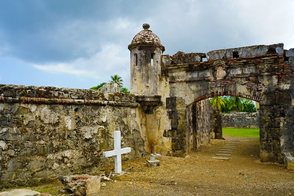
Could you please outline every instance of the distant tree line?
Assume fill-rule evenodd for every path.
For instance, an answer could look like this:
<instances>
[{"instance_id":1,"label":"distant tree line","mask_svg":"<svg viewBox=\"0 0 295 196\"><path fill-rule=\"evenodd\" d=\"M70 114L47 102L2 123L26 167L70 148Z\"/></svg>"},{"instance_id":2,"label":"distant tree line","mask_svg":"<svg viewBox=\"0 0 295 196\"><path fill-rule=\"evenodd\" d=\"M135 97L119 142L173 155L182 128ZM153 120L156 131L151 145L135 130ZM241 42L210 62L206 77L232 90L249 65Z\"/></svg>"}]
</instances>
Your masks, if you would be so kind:
<instances>
[{"instance_id":1,"label":"distant tree line","mask_svg":"<svg viewBox=\"0 0 295 196\"><path fill-rule=\"evenodd\" d=\"M249 99L239 97L231 96L227 96L219 97L221 96L217 96L210 99L210 101L211 105L216 109L223 113L230 113L234 111L237 112L245 112L252 113L257 111L256 109L255 102Z\"/></svg>"},{"instance_id":2,"label":"distant tree line","mask_svg":"<svg viewBox=\"0 0 295 196\"><path fill-rule=\"evenodd\" d=\"M123 80L120 76L117 75L111 76L111 80L108 82L115 83L120 87L120 92L125 93L130 93L130 91L126 88L123 87ZM96 86L89 88L93 90L98 90L107 83L105 82L102 83Z\"/></svg>"}]
</instances>

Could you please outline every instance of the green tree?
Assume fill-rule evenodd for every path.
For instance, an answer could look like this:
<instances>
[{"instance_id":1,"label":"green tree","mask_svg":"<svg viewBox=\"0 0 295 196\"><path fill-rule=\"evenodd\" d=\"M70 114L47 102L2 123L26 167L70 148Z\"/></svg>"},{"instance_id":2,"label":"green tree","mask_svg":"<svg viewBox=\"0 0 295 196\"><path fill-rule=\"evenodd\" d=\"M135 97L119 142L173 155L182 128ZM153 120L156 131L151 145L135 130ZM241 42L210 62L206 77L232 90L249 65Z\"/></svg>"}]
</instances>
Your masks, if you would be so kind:
<instances>
[{"instance_id":1,"label":"green tree","mask_svg":"<svg viewBox=\"0 0 295 196\"><path fill-rule=\"evenodd\" d=\"M120 87L120 92L123 93L130 93L130 91L126 88L123 87L123 81L121 77L117 75L113 75L112 77L111 75L111 79L110 81L111 83L115 83L119 86L117 87ZM106 82L104 82L96 86L90 88L90 89L95 90L99 90L102 86L106 84Z\"/></svg>"},{"instance_id":2,"label":"green tree","mask_svg":"<svg viewBox=\"0 0 295 196\"><path fill-rule=\"evenodd\" d=\"M210 100L211 105L215 108L218 108L220 112L222 109L222 105L223 107L225 106L225 102L223 98L218 96L216 96L211 99Z\"/></svg>"},{"instance_id":3,"label":"green tree","mask_svg":"<svg viewBox=\"0 0 295 196\"><path fill-rule=\"evenodd\" d=\"M248 113L256 112L256 108L255 104L252 100L244 98L238 97L228 96L224 96L223 99L225 102L225 104L222 108L221 112L224 113L230 113L234 111L239 112L250 112Z\"/></svg>"},{"instance_id":4,"label":"green tree","mask_svg":"<svg viewBox=\"0 0 295 196\"><path fill-rule=\"evenodd\" d=\"M234 109L233 107L232 109L231 102L228 98L227 96L226 96L222 98L224 101L224 106L222 106L222 108L221 112L224 113L230 113L235 110Z\"/></svg>"},{"instance_id":5,"label":"green tree","mask_svg":"<svg viewBox=\"0 0 295 196\"><path fill-rule=\"evenodd\" d=\"M95 90L99 90L102 86L106 84L106 82L104 82L96 86L90 88L90 89Z\"/></svg>"},{"instance_id":6,"label":"green tree","mask_svg":"<svg viewBox=\"0 0 295 196\"><path fill-rule=\"evenodd\" d=\"M244 98L233 96L229 96L230 103L231 103L229 107L230 107L229 109L233 108L234 107L236 112L242 112L244 108L243 101L246 99Z\"/></svg>"},{"instance_id":7,"label":"green tree","mask_svg":"<svg viewBox=\"0 0 295 196\"><path fill-rule=\"evenodd\" d=\"M123 81L121 77L117 75L113 75L115 76L111 76L111 78L110 82L116 83L120 88L123 87Z\"/></svg>"},{"instance_id":8,"label":"green tree","mask_svg":"<svg viewBox=\"0 0 295 196\"><path fill-rule=\"evenodd\" d=\"M255 104L252 100L246 99L245 99L243 103L244 108L243 111L244 112L252 113L257 111Z\"/></svg>"},{"instance_id":9,"label":"green tree","mask_svg":"<svg viewBox=\"0 0 295 196\"><path fill-rule=\"evenodd\" d=\"M126 93L130 94L130 91L126 88L122 87L121 89L120 87L120 92L122 93Z\"/></svg>"}]
</instances>

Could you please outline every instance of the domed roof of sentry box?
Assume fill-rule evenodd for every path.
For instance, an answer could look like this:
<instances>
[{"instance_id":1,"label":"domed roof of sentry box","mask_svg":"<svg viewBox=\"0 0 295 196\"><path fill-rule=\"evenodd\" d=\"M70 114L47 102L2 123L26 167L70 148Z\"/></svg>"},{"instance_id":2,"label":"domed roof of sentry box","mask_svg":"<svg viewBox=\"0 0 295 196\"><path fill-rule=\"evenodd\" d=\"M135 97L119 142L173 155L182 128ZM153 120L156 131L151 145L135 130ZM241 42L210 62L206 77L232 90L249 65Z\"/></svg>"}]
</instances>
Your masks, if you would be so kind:
<instances>
[{"instance_id":1,"label":"domed roof of sentry box","mask_svg":"<svg viewBox=\"0 0 295 196\"><path fill-rule=\"evenodd\" d=\"M135 35L131 43L131 44L128 45L128 49L130 50L134 47L141 45L147 45L161 47L163 52L165 49L164 45L163 47L159 38L159 37L150 30L149 31L150 25L146 23L144 23L143 26L144 30L141 31Z\"/></svg>"}]
</instances>

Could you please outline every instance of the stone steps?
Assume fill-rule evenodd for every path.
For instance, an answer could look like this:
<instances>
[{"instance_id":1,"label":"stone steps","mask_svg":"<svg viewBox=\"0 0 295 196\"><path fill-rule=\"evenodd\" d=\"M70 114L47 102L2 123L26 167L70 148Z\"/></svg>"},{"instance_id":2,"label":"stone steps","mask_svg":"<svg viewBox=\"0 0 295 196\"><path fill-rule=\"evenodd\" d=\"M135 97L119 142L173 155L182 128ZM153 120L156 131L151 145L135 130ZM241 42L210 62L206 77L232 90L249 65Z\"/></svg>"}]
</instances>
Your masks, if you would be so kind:
<instances>
[{"instance_id":1,"label":"stone steps","mask_svg":"<svg viewBox=\"0 0 295 196\"><path fill-rule=\"evenodd\" d=\"M231 155L235 149L239 142L240 141L231 141L228 143L215 154L217 156L213 157L212 158L212 159L217 160L230 160L228 159L232 156Z\"/></svg>"}]
</instances>

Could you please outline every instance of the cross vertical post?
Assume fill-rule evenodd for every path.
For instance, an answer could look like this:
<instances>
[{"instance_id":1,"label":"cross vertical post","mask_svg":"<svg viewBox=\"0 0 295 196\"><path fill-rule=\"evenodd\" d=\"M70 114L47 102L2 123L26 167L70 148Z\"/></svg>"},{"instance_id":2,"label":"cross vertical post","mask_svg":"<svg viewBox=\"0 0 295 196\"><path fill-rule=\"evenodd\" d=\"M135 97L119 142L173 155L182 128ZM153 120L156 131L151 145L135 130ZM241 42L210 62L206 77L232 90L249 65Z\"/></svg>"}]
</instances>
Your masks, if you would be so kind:
<instances>
[{"instance_id":1,"label":"cross vertical post","mask_svg":"<svg viewBox=\"0 0 295 196\"><path fill-rule=\"evenodd\" d=\"M131 152L131 148L129 147L128 147L121 149L121 132L119 131L114 131L114 150L112 151L103 152L103 157L110 157L114 156L115 160L115 173L121 173L122 171L122 166L121 155L127 153Z\"/></svg>"}]
</instances>

